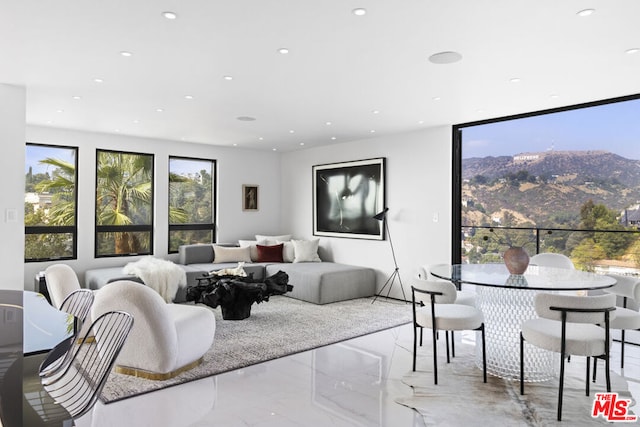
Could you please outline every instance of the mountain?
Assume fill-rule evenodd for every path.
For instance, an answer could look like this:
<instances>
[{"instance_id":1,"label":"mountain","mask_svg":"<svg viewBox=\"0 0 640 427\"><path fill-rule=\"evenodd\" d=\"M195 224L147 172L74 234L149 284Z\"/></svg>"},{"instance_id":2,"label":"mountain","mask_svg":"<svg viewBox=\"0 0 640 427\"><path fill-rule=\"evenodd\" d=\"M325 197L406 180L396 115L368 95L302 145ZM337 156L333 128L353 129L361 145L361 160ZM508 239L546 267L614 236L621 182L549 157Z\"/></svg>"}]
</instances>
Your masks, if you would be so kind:
<instances>
[{"instance_id":1,"label":"mountain","mask_svg":"<svg viewBox=\"0 0 640 427\"><path fill-rule=\"evenodd\" d=\"M589 200L606 205L610 209L620 211L640 201L640 161L628 159L607 151L548 151L539 153L527 152L509 156L462 159L462 186L463 212L463 224L486 225L491 224L494 218L502 218L505 212L510 212L514 225L530 222L539 226L549 226L557 222L557 218L561 217L571 225L577 225L580 207Z\"/></svg>"}]
</instances>

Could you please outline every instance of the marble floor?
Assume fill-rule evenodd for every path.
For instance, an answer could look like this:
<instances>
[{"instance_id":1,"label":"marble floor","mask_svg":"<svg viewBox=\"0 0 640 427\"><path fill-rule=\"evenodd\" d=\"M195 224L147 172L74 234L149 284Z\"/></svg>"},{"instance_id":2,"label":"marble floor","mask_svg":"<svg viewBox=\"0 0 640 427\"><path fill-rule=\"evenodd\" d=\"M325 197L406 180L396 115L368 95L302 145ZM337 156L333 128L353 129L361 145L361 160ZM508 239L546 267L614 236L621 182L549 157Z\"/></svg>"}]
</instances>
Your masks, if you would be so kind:
<instances>
[{"instance_id":1,"label":"marble floor","mask_svg":"<svg viewBox=\"0 0 640 427\"><path fill-rule=\"evenodd\" d=\"M395 403L395 397L411 395L411 389L400 380L411 368L412 329L410 325L399 327L215 376L106 405L98 402L92 412L76 421L76 426L165 426L169 427L190 426L242 426L259 427L318 426L371 426L416 427L426 425L415 411ZM637 402L640 402L640 347L628 345L626 350L624 375ZM619 344L615 343L612 350L612 367L619 374ZM636 414L640 413L640 404L632 408ZM456 339L470 339L459 333Z\"/></svg>"}]
</instances>

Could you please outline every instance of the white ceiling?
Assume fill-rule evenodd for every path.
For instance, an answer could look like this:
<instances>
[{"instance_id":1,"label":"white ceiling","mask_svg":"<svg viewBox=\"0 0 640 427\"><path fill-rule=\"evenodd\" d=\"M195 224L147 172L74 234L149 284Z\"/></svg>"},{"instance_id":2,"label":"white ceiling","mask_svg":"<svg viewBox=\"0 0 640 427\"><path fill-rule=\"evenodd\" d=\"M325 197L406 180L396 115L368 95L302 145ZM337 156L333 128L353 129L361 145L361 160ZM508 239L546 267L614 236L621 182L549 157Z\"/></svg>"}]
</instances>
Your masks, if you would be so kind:
<instances>
[{"instance_id":1,"label":"white ceiling","mask_svg":"<svg viewBox=\"0 0 640 427\"><path fill-rule=\"evenodd\" d=\"M213 144L286 151L448 124L455 124L640 93L640 53L625 53L640 46L640 0L136 0L0 0L0 82L27 87L27 120L29 124ZM431 63L428 56L441 51L458 51L464 58L459 62L445 65ZM163 11L174 11L179 17L171 21L162 16ZM589 7L596 11L585 18L576 13ZM364 17L351 13L354 8L366 8ZM252 116L256 121L238 121L239 116ZM290 52L284 56L277 51L285 46ZM134 54L123 58L121 50Z\"/></svg>"}]
</instances>

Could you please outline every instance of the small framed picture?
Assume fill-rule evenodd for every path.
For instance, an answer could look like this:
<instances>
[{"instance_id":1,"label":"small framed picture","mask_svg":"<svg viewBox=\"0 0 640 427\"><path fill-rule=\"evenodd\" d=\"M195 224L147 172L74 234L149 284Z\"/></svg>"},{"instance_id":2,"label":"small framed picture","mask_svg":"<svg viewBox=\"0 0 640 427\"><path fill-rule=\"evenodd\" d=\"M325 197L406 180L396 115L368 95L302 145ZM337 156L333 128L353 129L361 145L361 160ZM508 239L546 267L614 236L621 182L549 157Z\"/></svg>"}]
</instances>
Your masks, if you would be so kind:
<instances>
[{"instance_id":1,"label":"small framed picture","mask_svg":"<svg viewBox=\"0 0 640 427\"><path fill-rule=\"evenodd\" d=\"M242 211L258 211L258 195L259 185L248 185L246 184L242 186Z\"/></svg>"}]
</instances>

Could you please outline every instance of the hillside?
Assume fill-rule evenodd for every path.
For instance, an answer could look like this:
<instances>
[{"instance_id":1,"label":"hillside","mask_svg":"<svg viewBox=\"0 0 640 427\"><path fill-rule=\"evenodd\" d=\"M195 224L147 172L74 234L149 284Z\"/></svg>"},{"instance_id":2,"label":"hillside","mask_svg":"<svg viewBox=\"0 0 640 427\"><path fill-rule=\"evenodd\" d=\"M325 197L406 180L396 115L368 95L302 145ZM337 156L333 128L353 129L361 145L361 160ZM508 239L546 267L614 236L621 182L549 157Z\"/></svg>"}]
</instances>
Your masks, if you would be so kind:
<instances>
[{"instance_id":1,"label":"hillside","mask_svg":"<svg viewBox=\"0 0 640 427\"><path fill-rule=\"evenodd\" d=\"M529 223L539 226L553 226L561 223L568 226L577 225L580 207L589 200L606 205L610 209L621 211L640 200L640 163L606 151L582 151L578 152L559 152L525 153L511 156L463 159L463 172L462 198L467 207L463 209L463 224L484 225L492 224L492 218L503 218L506 210L514 225Z\"/></svg>"}]
</instances>

